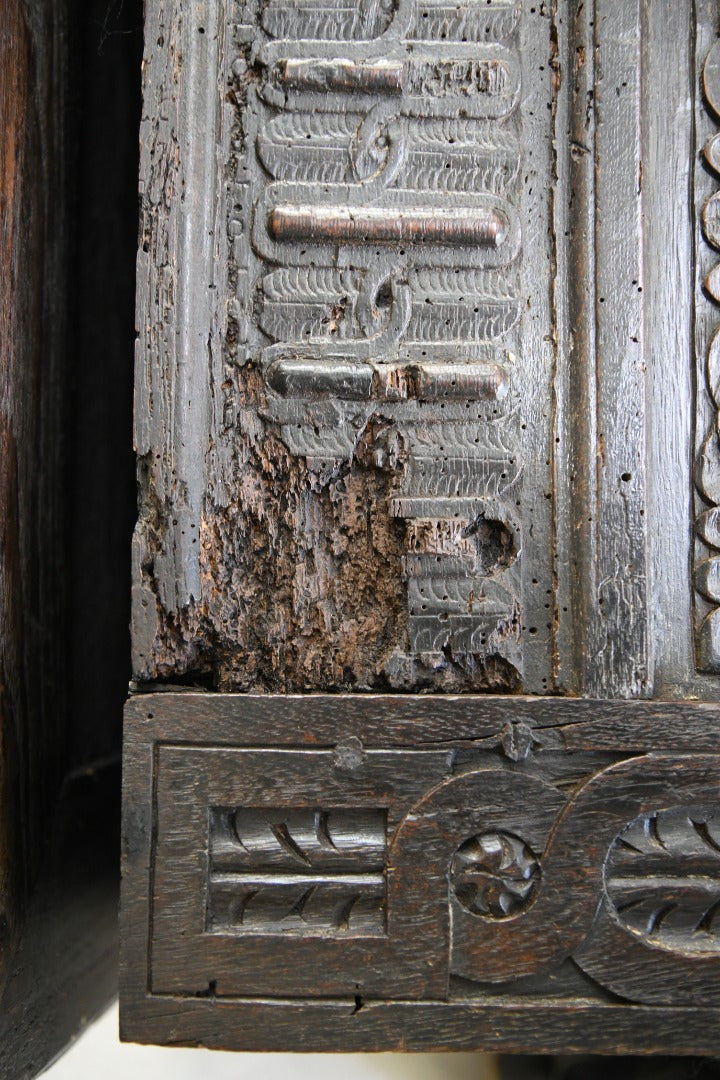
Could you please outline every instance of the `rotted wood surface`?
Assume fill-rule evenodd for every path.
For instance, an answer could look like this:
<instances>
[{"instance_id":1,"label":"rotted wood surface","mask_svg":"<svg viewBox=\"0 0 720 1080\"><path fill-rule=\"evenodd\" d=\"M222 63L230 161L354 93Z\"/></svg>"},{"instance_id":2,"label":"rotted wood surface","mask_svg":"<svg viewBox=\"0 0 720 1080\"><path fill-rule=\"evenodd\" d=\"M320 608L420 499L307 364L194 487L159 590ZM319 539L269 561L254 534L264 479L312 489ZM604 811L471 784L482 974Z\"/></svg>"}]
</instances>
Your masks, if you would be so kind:
<instances>
[{"instance_id":1,"label":"rotted wood surface","mask_svg":"<svg viewBox=\"0 0 720 1080\"><path fill-rule=\"evenodd\" d=\"M157 0L147 10L136 365L136 444L139 460L140 512L134 543L133 670L139 684L178 679L222 690L287 692L319 690L570 693L622 698L652 695L658 657L662 695L714 697L698 636L705 600L693 614L688 525L693 421L691 366L666 359L692 349L690 294L675 291L676 265L692 265L690 147L693 105L707 128L705 99L690 93L691 4L673 5L673 109L662 107L656 45L664 9L604 0L580 8L494 1L447 14L440 3L400 5L361 27L330 0L313 15L278 2L266 15L251 4L172 6ZM698 74L715 29L710 4L697 7ZM710 413L698 382L698 433ZM672 620L657 611L674 595Z\"/></svg>"},{"instance_id":2,"label":"rotted wood surface","mask_svg":"<svg viewBox=\"0 0 720 1080\"><path fill-rule=\"evenodd\" d=\"M142 501L134 548L134 671L138 681L184 678L227 690L547 690L553 687L553 610L550 482L552 389L551 204L552 111L551 22L547 11L503 2L459 12L448 24L446 45L430 40L446 14L409 5L381 15L368 44L333 2L310 13L277 3L266 15L252 7L159 4L148 6L142 176L143 232L139 261L136 431Z\"/></svg>"}]
</instances>

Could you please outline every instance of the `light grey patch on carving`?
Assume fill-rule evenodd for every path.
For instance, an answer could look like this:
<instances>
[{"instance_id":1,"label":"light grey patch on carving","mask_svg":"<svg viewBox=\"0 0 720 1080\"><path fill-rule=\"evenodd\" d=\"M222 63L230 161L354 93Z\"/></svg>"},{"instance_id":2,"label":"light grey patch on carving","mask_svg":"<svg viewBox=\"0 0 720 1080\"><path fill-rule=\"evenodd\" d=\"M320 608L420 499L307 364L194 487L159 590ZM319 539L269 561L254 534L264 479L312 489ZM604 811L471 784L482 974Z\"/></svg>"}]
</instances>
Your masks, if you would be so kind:
<instances>
[{"instance_id":1,"label":"light grey patch on carving","mask_svg":"<svg viewBox=\"0 0 720 1080\"><path fill-rule=\"evenodd\" d=\"M720 550L720 507L716 506L706 511L697 518L696 525L696 530L700 538L710 547Z\"/></svg>"},{"instance_id":2,"label":"light grey patch on carving","mask_svg":"<svg viewBox=\"0 0 720 1080\"><path fill-rule=\"evenodd\" d=\"M716 42L710 51L705 62L703 73L703 87L707 101L717 118L720 119L720 42Z\"/></svg>"},{"instance_id":3,"label":"light grey patch on carving","mask_svg":"<svg viewBox=\"0 0 720 1080\"><path fill-rule=\"evenodd\" d=\"M709 600L715 603L720 603L720 558L715 557L701 562L695 569L695 586L698 591Z\"/></svg>"},{"instance_id":4,"label":"light grey patch on carving","mask_svg":"<svg viewBox=\"0 0 720 1080\"><path fill-rule=\"evenodd\" d=\"M720 330L715 332L710 344L708 352L707 375L709 388L713 401L716 406L720 407Z\"/></svg>"},{"instance_id":5,"label":"light grey patch on carving","mask_svg":"<svg viewBox=\"0 0 720 1080\"><path fill-rule=\"evenodd\" d=\"M701 622L698 634L697 657L699 670L713 674L720 674L720 608L715 608L707 614Z\"/></svg>"},{"instance_id":6,"label":"light grey patch on carving","mask_svg":"<svg viewBox=\"0 0 720 1080\"><path fill-rule=\"evenodd\" d=\"M355 772L362 767L366 759L364 748L361 740L356 737L351 736L342 743L338 744L334 752L334 767L341 772Z\"/></svg>"},{"instance_id":7,"label":"light grey patch on carving","mask_svg":"<svg viewBox=\"0 0 720 1080\"><path fill-rule=\"evenodd\" d=\"M720 264L711 270L705 279L704 286L707 292L714 301L720 303Z\"/></svg>"},{"instance_id":8,"label":"light grey patch on carving","mask_svg":"<svg viewBox=\"0 0 720 1080\"><path fill-rule=\"evenodd\" d=\"M720 193L716 193L707 200L703 208L702 213L703 232L707 242L717 249L720 249Z\"/></svg>"},{"instance_id":9,"label":"light grey patch on carving","mask_svg":"<svg viewBox=\"0 0 720 1080\"><path fill-rule=\"evenodd\" d=\"M720 174L720 133L713 136L706 144L704 150L704 156L705 160L710 167L716 174Z\"/></svg>"},{"instance_id":10,"label":"light grey patch on carving","mask_svg":"<svg viewBox=\"0 0 720 1080\"><path fill-rule=\"evenodd\" d=\"M703 496L710 502L714 504L720 504L720 439L718 432L713 430L702 445L696 468L696 483Z\"/></svg>"}]
</instances>

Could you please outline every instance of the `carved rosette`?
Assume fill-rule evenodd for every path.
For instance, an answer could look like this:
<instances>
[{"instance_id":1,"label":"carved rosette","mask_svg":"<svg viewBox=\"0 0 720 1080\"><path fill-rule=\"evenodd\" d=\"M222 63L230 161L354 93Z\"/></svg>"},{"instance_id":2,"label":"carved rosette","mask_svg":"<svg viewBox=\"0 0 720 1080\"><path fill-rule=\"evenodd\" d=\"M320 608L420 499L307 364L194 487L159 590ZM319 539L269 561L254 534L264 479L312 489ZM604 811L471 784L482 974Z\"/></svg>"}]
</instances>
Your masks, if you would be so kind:
<instances>
[{"instance_id":1,"label":"carved rosette","mask_svg":"<svg viewBox=\"0 0 720 1080\"><path fill-rule=\"evenodd\" d=\"M460 846L452 859L450 874L455 894L463 907L475 914L493 918L503 918L517 914L531 903L540 875L539 863L533 852L519 837L502 831L472 837Z\"/></svg>"},{"instance_id":2,"label":"carved rosette","mask_svg":"<svg viewBox=\"0 0 720 1080\"><path fill-rule=\"evenodd\" d=\"M720 406L720 328L716 328L711 336L705 359L706 389L709 395L713 411L711 423L699 452L696 470L696 484L701 499L696 524L697 548L694 580L696 589L702 599L697 638L697 662L699 670L720 674L720 439L717 410ZM720 43L716 43L707 57L703 71L703 92L708 111L716 121L720 120ZM715 192L702 204L700 216L703 239L713 251L720 251L720 192ZM720 176L720 132L711 136L704 148L704 165L715 177ZM716 264L704 280L705 297L720 305L720 264Z\"/></svg>"}]
</instances>

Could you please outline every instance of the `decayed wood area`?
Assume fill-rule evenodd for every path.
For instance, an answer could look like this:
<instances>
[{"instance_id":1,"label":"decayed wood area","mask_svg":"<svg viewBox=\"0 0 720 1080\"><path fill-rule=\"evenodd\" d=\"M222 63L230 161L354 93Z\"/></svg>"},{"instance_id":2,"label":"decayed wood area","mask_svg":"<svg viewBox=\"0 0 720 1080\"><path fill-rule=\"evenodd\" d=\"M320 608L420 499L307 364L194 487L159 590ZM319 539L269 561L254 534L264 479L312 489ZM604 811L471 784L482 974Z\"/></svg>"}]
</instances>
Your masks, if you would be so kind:
<instances>
[{"instance_id":1,"label":"decayed wood area","mask_svg":"<svg viewBox=\"0 0 720 1080\"><path fill-rule=\"evenodd\" d=\"M249 7L244 28L233 27L229 6L213 12L159 2L147 8L147 58L141 165L142 232L138 263L136 442L139 458L140 512L134 547L134 674L139 681L184 680L223 690L366 690L515 691L524 683L539 692L551 686L552 619L547 614L549 504L538 488L549 484L550 433L546 422L520 425L520 406L549 415L549 379L531 368L551 326L547 284L529 268L548 264L550 204L540 179L549 174L549 113L519 107L519 72L542 102L550 97L550 77L517 51L518 14L511 4L477 17L484 50L475 77L469 44L452 43L434 116L429 62L419 64L403 92L388 55L378 69L360 63L363 45L346 41L347 61L326 60L321 76L330 91L316 119L310 118L318 77L303 60L286 59L286 110L275 86L273 50L252 60L253 34L260 42L262 15ZM356 78L360 92L405 93L397 123L376 110L361 125L351 93ZM305 14L280 4L267 13L265 30L303 37ZM487 93L470 94L467 120L452 89L451 67L457 80L474 77ZM540 221L520 260L519 207ZM539 13L527 16L538 36L537 54L548 47L549 21ZM522 289L532 294L533 313L520 338ZM329 3L321 34L344 34ZM303 205L315 183L324 184L321 207ZM523 140L537 137L543 149L523 162Z\"/></svg>"},{"instance_id":2,"label":"decayed wood area","mask_svg":"<svg viewBox=\"0 0 720 1080\"><path fill-rule=\"evenodd\" d=\"M590 8L494 2L441 14L438 4L388 5L362 25L329 0L309 11L284 2L196 8L156 0L146 11L145 104L142 132L135 429L140 498L133 567L133 673L140 687L167 681L226 691L548 692L631 698L653 694L656 661L667 686L669 654L685 684L698 683L691 647L691 583L672 640L656 634L647 602L666 538L648 534L648 454L670 454L660 438L647 447L643 342L657 334L645 317L643 209L662 197L638 171L654 99L641 85L639 56L655 25L640 4L607 3L599 33ZM688 531L675 528L671 543L676 567L691 558ZM690 452L687 423L676 456Z\"/></svg>"}]
</instances>

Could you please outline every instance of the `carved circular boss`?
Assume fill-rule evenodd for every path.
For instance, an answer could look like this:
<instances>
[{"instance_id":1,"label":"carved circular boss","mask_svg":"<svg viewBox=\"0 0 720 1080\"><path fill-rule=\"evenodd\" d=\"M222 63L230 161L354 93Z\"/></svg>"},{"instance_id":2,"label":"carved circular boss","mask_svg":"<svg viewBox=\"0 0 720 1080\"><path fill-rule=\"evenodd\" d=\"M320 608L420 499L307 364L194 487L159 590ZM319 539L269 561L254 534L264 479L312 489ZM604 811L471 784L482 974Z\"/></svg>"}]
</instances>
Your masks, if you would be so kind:
<instances>
[{"instance_id":1,"label":"carved circular boss","mask_svg":"<svg viewBox=\"0 0 720 1080\"><path fill-rule=\"evenodd\" d=\"M484 769L454 777L438 786L409 813L392 844L389 875L388 931L404 939L416 932L417 898L430 896L423 910L423 935L448 957L447 973L479 982L506 982L558 968L570 955L597 982L621 996L650 1003L677 1003L677 986L684 986L687 1002L720 1003L720 952L715 934L716 900L720 894L720 816L707 809L720 806L720 764L717 757L652 754L620 762L592 776L569 797L545 781L516 769ZM704 857L703 874L715 879L689 902L664 910L676 901L643 894L633 869L659 858L664 842L666 864L672 863L672 886L680 897L689 893L683 874L692 874L692 858ZM626 853L633 842L640 853L628 872ZM634 899L647 904L648 918L630 910ZM683 829L694 845L683 862ZM652 832L644 847L637 838L644 829Z\"/></svg>"}]
</instances>

